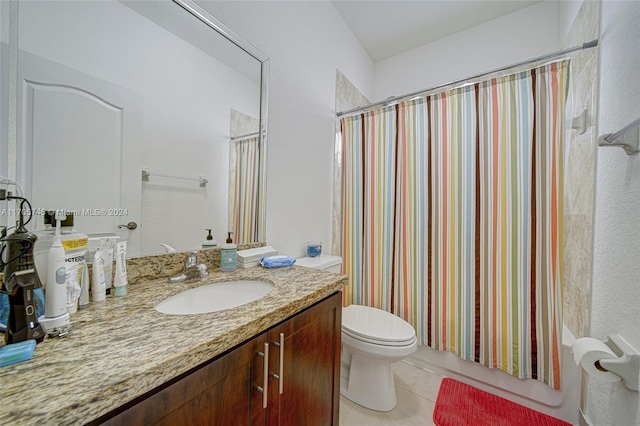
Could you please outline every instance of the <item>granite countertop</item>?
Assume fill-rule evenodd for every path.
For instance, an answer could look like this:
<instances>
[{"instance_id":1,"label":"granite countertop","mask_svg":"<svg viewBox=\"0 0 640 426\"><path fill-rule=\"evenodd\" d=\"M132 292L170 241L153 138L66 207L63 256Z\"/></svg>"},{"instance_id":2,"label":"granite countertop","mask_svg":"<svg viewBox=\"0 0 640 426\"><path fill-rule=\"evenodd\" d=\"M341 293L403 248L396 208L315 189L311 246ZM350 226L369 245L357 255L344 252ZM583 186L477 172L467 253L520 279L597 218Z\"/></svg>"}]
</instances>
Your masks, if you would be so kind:
<instances>
[{"instance_id":1,"label":"granite countertop","mask_svg":"<svg viewBox=\"0 0 640 426\"><path fill-rule=\"evenodd\" d=\"M204 281L192 280L182 283L169 283L167 278L146 279L128 287L128 294L123 297L108 296L105 302L91 303L89 308L71 315L73 331L65 338L47 338L37 345L32 360L0 368L0 424L82 424L99 417L254 336L341 289L347 282L346 276L297 266L273 269L256 267L223 273L215 267ZM214 282L240 279L263 280L274 284L274 289L266 296L248 304L220 312L192 315L168 315L157 312L154 307L158 302L187 289Z\"/></svg>"}]
</instances>

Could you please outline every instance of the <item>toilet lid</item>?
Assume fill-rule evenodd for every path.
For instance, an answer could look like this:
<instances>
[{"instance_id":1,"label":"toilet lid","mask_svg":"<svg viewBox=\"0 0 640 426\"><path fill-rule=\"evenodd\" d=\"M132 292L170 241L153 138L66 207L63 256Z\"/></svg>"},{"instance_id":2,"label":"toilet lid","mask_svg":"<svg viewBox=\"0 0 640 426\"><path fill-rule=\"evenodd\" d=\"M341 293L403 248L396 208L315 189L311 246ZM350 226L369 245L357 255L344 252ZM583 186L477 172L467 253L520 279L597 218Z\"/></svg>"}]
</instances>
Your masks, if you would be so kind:
<instances>
[{"instance_id":1,"label":"toilet lid","mask_svg":"<svg viewBox=\"0 0 640 426\"><path fill-rule=\"evenodd\" d=\"M409 323L394 315L380 309L359 305L351 305L342 309L342 331L357 339L380 344L387 345L399 346L412 343L416 338L415 330Z\"/></svg>"}]
</instances>

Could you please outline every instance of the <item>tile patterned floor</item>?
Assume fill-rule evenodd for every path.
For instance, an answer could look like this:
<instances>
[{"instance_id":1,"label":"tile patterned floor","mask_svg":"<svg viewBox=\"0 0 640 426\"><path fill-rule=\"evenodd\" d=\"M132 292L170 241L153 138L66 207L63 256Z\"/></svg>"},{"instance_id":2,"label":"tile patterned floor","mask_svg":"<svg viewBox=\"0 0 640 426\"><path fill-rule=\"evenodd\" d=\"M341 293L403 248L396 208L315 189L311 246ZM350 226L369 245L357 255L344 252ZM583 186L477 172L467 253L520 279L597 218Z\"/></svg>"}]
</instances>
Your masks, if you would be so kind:
<instances>
[{"instance_id":1,"label":"tile patterned floor","mask_svg":"<svg viewBox=\"0 0 640 426\"><path fill-rule=\"evenodd\" d=\"M395 408L388 412L379 412L367 409L341 396L340 407L340 426L400 425L405 426L418 425L422 426L434 424L432 420L436 398L443 377L429 371L404 362L398 362L393 365L393 369L398 403Z\"/></svg>"}]
</instances>

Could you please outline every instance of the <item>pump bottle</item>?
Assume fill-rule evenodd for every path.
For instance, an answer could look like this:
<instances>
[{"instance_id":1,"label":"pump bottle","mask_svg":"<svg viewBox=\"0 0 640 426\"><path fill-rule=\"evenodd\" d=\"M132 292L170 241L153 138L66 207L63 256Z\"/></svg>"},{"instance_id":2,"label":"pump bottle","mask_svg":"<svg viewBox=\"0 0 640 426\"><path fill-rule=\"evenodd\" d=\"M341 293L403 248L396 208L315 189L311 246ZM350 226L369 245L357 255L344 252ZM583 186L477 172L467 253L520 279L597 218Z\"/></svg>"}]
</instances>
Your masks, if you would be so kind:
<instances>
[{"instance_id":1,"label":"pump bottle","mask_svg":"<svg viewBox=\"0 0 640 426\"><path fill-rule=\"evenodd\" d=\"M202 248L204 249L217 247L217 243L213 238L212 234L211 233L212 229L204 229L209 232L202 244Z\"/></svg>"},{"instance_id":2,"label":"pump bottle","mask_svg":"<svg viewBox=\"0 0 640 426\"><path fill-rule=\"evenodd\" d=\"M233 242L231 236L231 232L228 232L228 237L225 243L221 247L221 270L225 272L229 272L235 270L237 266L237 246Z\"/></svg>"}]
</instances>

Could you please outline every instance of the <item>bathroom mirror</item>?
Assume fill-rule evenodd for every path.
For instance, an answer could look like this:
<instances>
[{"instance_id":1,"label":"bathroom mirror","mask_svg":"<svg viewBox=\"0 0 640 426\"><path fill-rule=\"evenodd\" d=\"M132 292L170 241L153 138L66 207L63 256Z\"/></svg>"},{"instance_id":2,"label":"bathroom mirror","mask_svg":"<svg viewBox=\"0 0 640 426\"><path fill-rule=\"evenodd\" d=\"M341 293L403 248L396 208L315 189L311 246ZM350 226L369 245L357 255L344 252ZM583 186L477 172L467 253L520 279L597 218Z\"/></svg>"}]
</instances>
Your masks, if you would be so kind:
<instances>
[{"instance_id":1,"label":"bathroom mirror","mask_svg":"<svg viewBox=\"0 0 640 426\"><path fill-rule=\"evenodd\" d=\"M244 242L264 241L264 223L268 74L268 58L223 25L193 1L184 0L126 1L16 1L2 2L2 44L0 76L2 136L0 169L3 175L19 181L36 214L29 230L42 227L41 210L63 208L75 213L75 229L90 234L115 234L128 241L129 257L162 253L161 242L181 251L200 248L209 228L217 242L222 244L237 217L248 217L260 226ZM248 138L257 138L259 156L253 171L260 202L249 204L250 212L239 212L228 202L242 196L233 186L238 167L233 145ZM12 217L3 219L11 226Z\"/></svg>"}]
</instances>

